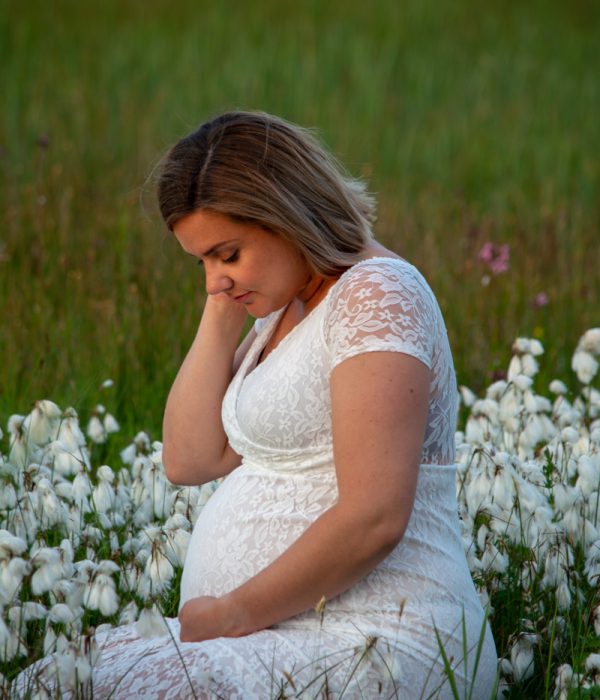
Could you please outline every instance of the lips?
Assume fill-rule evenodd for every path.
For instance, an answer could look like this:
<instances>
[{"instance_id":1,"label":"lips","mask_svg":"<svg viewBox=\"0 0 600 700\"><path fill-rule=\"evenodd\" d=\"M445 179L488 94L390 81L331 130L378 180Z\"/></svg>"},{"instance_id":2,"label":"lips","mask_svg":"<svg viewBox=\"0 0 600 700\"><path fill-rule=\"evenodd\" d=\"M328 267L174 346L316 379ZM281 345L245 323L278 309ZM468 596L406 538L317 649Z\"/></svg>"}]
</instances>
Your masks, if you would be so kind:
<instances>
[{"instance_id":1,"label":"lips","mask_svg":"<svg viewBox=\"0 0 600 700\"><path fill-rule=\"evenodd\" d=\"M248 300L248 299L251 294L251 292L246 292L246 293L236 296L233 297L233 300L239 303L242 303Z\"/></svg>"}]
</instances>

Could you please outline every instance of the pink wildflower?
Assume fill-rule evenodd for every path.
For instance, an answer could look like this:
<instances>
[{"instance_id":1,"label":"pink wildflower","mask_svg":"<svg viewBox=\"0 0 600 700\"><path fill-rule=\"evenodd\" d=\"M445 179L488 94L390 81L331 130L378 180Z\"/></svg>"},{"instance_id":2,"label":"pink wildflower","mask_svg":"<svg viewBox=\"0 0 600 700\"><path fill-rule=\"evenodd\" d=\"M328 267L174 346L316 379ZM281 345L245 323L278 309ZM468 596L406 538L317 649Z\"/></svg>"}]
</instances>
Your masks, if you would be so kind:
<instances>
[{"instance_id":1,"label":"pink wildflower","mask_svg":"<svg viewBox=\"0 0 600 700\"><path fill-rule=\"evenodd\" d=\"M541 308L545 306L549 303L548 295L544 292L540 292L536 294L532 302L533 307L537 309L537 308Z\"/></svg>"},{"instance_id":2,"label":"pink wildflower","mask_svg":"<svg viewBox=\"0 0 600 700\"><path fill-rule=\"evenodd\" d=\"M482 247L479 253L478 257L480 261L487 264L491 263L494 257L494 244L490 242L486 242Z\"/></svg>"},{"instance_id":3,"label":"pink wildflower","mask_svg":"<svg viewBox=\"0 0 600 700\"><path fill-rule=\"evenodd\" d=\"M488 241L481 248L478 255L478 259L485 264L493 275L497 275L507 271L509 269L510 249L508 244L498 245Z\"/></svg>"}]
</instances>

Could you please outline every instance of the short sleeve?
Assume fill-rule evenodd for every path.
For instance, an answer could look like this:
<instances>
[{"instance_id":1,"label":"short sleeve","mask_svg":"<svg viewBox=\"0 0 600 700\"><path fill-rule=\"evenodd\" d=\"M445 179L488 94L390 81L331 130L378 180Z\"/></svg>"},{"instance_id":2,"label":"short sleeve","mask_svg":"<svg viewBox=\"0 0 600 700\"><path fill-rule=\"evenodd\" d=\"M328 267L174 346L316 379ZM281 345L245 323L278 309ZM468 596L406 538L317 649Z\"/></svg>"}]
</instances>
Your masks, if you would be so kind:
<instances>
[{"instance_id":1,"label":"short sleeve","mask_svg":"<svg viewBox=\"0 0 600 700\"><path fill-rule=\"evenodd\" d=\"M383 351L400 352L414 356L430 368L432 367L435 340L437 333L439 308L431 289L416 268L402 260L394 259L379 259L373 262L365 261L351 268L340 278L331 295L324 327L324 338L331 355L331 369L348 358L371 351Z\"/></svg>"}]
</instances>

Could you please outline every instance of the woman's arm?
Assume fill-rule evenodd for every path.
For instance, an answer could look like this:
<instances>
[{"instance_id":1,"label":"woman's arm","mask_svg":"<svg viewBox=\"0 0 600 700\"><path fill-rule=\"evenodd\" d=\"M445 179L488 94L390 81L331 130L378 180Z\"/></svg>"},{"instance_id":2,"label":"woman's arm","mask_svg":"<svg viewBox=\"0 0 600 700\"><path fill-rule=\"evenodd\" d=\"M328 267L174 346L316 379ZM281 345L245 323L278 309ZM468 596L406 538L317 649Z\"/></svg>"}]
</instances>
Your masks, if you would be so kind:
<instances>
[{"instance_id":1,"label":"woman's arm","mask_svg":"<svg viewBox=\"0 0 600 700\"><path fill-rule=\"evenodd\" d=\"M413 505L428 409L430 374L427 365L404 353L371 352L356 356L341 363L332 373L331 388L334 454L339 493L338 502L315 521L294 544L264 570L230 593L218 599L203 597L189 600L180 611L182 641L196 641L221 636L240 636L264 628L315 606L323 595L328 599L344 591L372 570L396 545L405 531Z\"/></svg>"},{"instance_id":2,"label":"woman's arm","mask_svg":"<svg viewBox=\"0 0 600 700\"><path fill-rule=\"evenodd\" d=\"M247 315L244 307L235 304L222 295L208 296L197 334L173 384L166 403L163 424L163 462L168 479L175 484L193 485L201 484L229 473L240 463L240 458L229 445L221 421L221 406L225 392L237 367L255 336L254 331L250 332L236 353L236 348L243 325Z\"/></svg>"}]
</instances>

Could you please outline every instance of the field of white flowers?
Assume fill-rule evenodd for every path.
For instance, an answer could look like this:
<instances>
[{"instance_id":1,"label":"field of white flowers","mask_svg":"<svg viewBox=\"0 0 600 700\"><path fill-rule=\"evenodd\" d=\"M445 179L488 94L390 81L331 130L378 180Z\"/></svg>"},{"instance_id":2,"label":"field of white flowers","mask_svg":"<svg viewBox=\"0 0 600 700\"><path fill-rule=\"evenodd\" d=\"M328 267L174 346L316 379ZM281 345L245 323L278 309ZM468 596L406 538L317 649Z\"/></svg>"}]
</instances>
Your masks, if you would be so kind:
<instances>
[{"instance_id":1,"label":"field of white flowers","mask_svg":"<svg viewBox=\"0 0 600 700\"><path fill-rule=\"evenodd\" d=\"M108 626L135 623L143 637L165 633L162 615L176 615L179 579L193 523L218 484L179 488L166 482L161 460L161 445L140 432L120 454L120 465L95 464L93 459L120 428L114 417L99 405L83 432L75 411L43 399L27 416L11 415L0 448L0 697L59 698L72 691L74 697L91 697L90 673L101 652L94 635ZM592 386L600 353L600 327L582 335L571 362L582 388L574 397L559 378L548 386L549 397L538 394L533 387L543 346L537 340L516 339L506 379L492 384L481 399L461 386L464 420L457 434L457 492L466 552L473 579L489 612L500 658L498 698L600 698L600 595L596 587L600 574L600 392ZM20 671L44 656L52 660L46 665L15 680Z\"/></svg>"}]
</instances>

